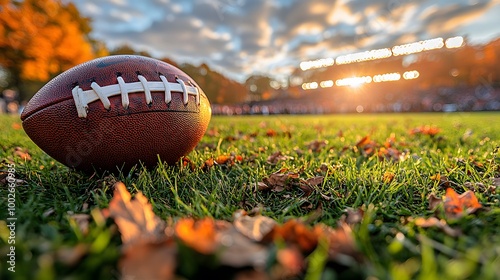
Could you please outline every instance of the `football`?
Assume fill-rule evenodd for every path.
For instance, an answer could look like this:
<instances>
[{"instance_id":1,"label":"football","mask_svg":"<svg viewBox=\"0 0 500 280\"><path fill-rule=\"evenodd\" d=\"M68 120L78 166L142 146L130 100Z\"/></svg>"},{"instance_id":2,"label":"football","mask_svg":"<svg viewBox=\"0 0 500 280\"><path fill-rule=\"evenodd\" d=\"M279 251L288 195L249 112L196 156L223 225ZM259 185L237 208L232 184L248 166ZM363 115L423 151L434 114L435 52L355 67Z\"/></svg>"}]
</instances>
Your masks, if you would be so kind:
<instances>
[{"instance_id":1,"label":"football","mask_svg":"<svg viewBox=\"0 0 500 280\"><path fill-rule=\"evenodd\" d=\"M37 92L25 107L21 115L22 125L28 136L47 154L65 165L86 172L127 170L139 163L149 168L156 166L161 161L171 165L194 149L205 133L211 117L211 107L206 95L193 79L179 69L165 62L147 57L131 55L118 55L95 59L71 68L51 80Z\"/></svg>"}]
</instances>

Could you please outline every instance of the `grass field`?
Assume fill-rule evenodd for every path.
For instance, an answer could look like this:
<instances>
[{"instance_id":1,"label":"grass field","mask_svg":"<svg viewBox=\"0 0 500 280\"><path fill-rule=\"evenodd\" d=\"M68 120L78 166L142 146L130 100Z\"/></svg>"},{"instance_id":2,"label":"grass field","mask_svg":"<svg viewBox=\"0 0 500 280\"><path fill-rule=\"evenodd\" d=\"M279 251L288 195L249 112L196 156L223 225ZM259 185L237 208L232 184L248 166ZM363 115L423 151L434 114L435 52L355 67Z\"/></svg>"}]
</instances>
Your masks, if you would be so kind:
<instances>
[{"instance_id":1,"label":"grass field","mask_svg":"<svg viewBox=\"0 0 500 280\"><path fill-rule=\"evenodd\" d=\"M140 191L152 202L154 213L164 220L190 216L229 220L237 209L251 210L259 207L261 214L272 218L281 223L293 218L302 218L312 224L321 223L334 227L347 209L364 209L363 220L352 225L355 242L365 262L342 266L328 265L323 268L323 279L500 279L500 113L455 114L411 114L311 116L225 117L214 117L204 138L195 150L188 156L193 166L160 166L154 170L136 169L126 174L109 174L89 176L70 170L43 153L24 133L17 117L0 116L0 149L2 177L0 193L0 279L111 279L120 277L117 267L121 248L120 236L112 222L95 220L95 209L105 209L113 195L113 182L123 181L133 195ZM460 194L471 189L483 207L477 212L453 218L429 209L429 195L444 196L447 185ZM257 191L255 185L271 174L285 169L305 179L322 175L325 179L306 194L301 188L292 188L281 191ZM16 234L15 239L15 273L8 271L9 236L7 175L9 166L15 166L14 174L18 182L15 193ZM436 227L425 228L416 223L417 218L434 216L443 219L457 234L450 234ZM88 232L82 232L71 217L75 214L92 214ZM230 155L237 160L207 168L206 160ZM83 245L87 248L84 255L72 260L74 248ZM281 158L269 158L275 152L281 152ZM193 272L192 278L204 276ZM27 152L32 160L24 160Z\"/></svg>"}]
</instances>

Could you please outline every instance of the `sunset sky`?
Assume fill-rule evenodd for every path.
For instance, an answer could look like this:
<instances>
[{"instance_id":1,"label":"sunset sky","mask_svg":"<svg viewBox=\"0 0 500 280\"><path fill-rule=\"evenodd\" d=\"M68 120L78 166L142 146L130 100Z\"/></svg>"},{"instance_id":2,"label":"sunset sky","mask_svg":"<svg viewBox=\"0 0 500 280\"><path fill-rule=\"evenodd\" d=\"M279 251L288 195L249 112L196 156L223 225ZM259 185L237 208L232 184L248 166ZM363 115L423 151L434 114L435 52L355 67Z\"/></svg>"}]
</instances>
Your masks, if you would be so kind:
<instances>
[{"instance_id":1,"label":"sunset sky","mask_svg":"<svg viewBox=\"0 0 500 280\"><path fill-rule=\"evenodd\" d=\"M285 77L302 61L336 56L354 52L386 47L439 37L465 36L470 44L482 44L500 36L500 0L456 0L452 1L436 0L429 1L417 0L257 0L74 0L82 14L93 19L93 36L104 41L111 47L126 43L140 50L146 50L158 57L167 57L179 63L187 62L195 64L206 63L215 70L242 82L249 74L260 73L279 79Z\"/></svg>"}]
</instances>

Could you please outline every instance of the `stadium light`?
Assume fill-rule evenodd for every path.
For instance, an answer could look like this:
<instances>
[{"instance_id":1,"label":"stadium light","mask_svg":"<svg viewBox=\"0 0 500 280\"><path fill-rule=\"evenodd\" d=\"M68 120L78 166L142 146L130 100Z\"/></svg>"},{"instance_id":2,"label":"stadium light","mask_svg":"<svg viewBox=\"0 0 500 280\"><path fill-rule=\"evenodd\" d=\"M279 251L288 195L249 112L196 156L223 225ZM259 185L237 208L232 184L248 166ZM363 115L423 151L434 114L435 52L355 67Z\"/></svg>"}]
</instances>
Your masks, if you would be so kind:
<instances>
[{"instance_id":1,"label":"stadium light","mask_svg":"<svg viewBox=\"0 0 500 280\"><path fill-rule=\"evenodd\" d=\"M372 82L372 78L369 76L363 76L361 77L352 77L340 79L336 80L335 84L338 86L346 86L357 87L363 84L370 83Z\"/></svg>"},{"instance_id":2,"label":"stadium light","mask_svg":"<svg viewBox=\"0 0 500 280\"><path fill-rule=\"evenodd\" d=\"M355 53L341 56L337 57L335 61L337 65L348 64L356 62L368 61L390 57L392 55L391 50L387 48L382 48L384 49L379 49L362 52Z\"/></svg>"},{"instance_id":3,"label":"stadium light","mask_svg":"<svg viewBox=\"0 0 500 280\"><path fill-rule=\"evenodd\" d=\"M443 38L433 38L435 39L431 39L417 42L413 43L395 46L392 48L392 52L394 56L405 55L416 53L418 53L424 51L442 48L444 45Z\"/></svg>"},{"instance_id":4,"label":"stadium light","mask_svg":"<svg viewBox=\"0 0 500 280\"><path fill-rule=\"evenodd\" d=\"M419 72L415 70L411 71L407 71L403 73L403 77L405 80L409 80L418 78L419 76Z\"/></svg>"},{"instance_id":5,"label":"stadium light","mask_svg":"<svg viewBox=\"0 0 500 280\"><path fill-rule=\"evenodd\" d=\"M391 48L378 49L355 53L338 56L336 59L332 58L327 58L301 62L299 66L304 71L311 69L326 67L331 66L335 64L340 65L386 58L393 56L407 55L435 49L439 49L445 46L449 49L452 48L457 48L463 46L464 42L464 38L459 36L449 38L444 41L442 37L406 44L394 46Z\"/></svg>"},{"instance_id":6,"label":"stadium light","mask_svg":"<svg viewBox=\"0 0 500 280\"><path fill-rule=\"evenodd\" d=\"M308 61L301 62L299 66L303 71L316 68L320 68L334 65L336 63L335 62L334 58L323 58L325 59L320 59L316 60Z\"/></svg>"},{"instance_id":7,"label":"stadium light","mask_svg":"<svg viewBox=\"0 0 500 280\"><path fill-rule=\"evenodd\" d=\"M462 46L464 41L463 37L461 36L455 36L457 37L453 37L446 39L445 44L447 49L454 48L458 48Z\"/></svg>"},{"instance_id":8,"label":"stadium light","mask_svg":"<svg viewBox=\"0 0 500 280\"><path fill-rule=\"evenodd\" d=\"M326 81L321 81L320 83L320 87L325 88L333 87L334 83L332 80L324 80Z\"/></svg>"},{"instance_id":9,"label":"stadium light","mask_svg":"<svg viewBox=\"0 0 500 280\"><path fill-rule=\"evenodd\" d=\"M382 74L376 75L373 77L373 81L378 83L379 82L397 81L400 80L401 76L399 73L385 73L387 74Z\"/></svg>"},{"instance_id":10,"label":"stadium light","mask_svg":"<svg viewBox=\"0 0 500 280\"><path fill-rule=\"evenodd\" d=\"M404 80L408 80L417 79L420 75L418 71L414 70L409 71L405 71L402 75L397 72L381 74L374 75L373 77L367 76L359 76L337 79L334 84L333 80L326 80L319 82L311 82L302 84L302 89L306 90L317 89L318 87L325 88L333 87L335 85L340 87L345 86L357 87L363 84L367 84L373 82L378 83L383 82L400 81L402 76Z\"/></svg>"}]
</instances>

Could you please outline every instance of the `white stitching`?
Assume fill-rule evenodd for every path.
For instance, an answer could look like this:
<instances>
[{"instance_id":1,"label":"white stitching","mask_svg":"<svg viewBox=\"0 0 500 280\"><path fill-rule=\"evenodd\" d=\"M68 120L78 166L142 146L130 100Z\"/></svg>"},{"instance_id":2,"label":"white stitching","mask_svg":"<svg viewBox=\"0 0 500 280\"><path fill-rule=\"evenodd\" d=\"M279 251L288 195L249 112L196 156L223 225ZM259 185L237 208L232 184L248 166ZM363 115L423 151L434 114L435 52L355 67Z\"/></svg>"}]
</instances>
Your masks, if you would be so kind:
<instances>
[{"instance_id":1,"label":"white stitching","mask_svg":"<svg viewBox=\"0 0 500 280\"><path fill-rule=\"evenodd\" d=\"M181 86L183 93L183 102L185 106L188 102L188 95L185 83L180 79L178 78L176 78L176 80Z\"/></svg>"},{"instance_id":2,"label":"white stitching","mask_svg":"<svg viewBox=\"0 0 500 280\"><path fill-rule=\"evenodd\" d=\"M171 101L171 89L170 84L167 80L165 76L161 75L160 78L165 88L165 101L168 105Z\"/></svg>"},{"instance_id":3,"label":"white stitching","mask_svg":"<svg viewBox=\"0 0 500 280\"><path fill-rule=\"evenodd\" d=\"M151 104L152 102L152 98L151 93L148 86L147 81L145 77L141 75L138 75L138 78L142 85L145 93L146 102L147 104Z\"/></svg>"},{"instance_id":4,"label":"white stitching","mask_svg":"<svg viewBox=\"0 0 500 280\"><path fill-rule=\"evenodd\" d=\"M122 105L125 109L127 109L129 105L129 100L128 96L129 92L128 93L127 85L121 76L118 76L117 79L120 89L121 93Z\"/></svg>"},{"instance_id":5,"label":"white stitching","mask_svg":"<svg viewBox=\"0 0 500 280\"><path fill-rule=\"evenodd\" d=\"M101 101L106 109L110 108L109 96L121 95L122 99L122 107L127 108L129 104L128 94L136 92L144 92L147 104L152 103L151 91L165 91L165 103L170 103L172 99L171 92L179 92L183 93L183 103L187 105L189 95L194 95L198 106L200 103L199 89L195 86L187 85L181 80L177 78L175 83L168 82L164 75L160 75L161 81L147 81L143 76L138 75L139 82L126 83L122 77L117 77L118 84L114 84L100 87L97 83L93 82L91 85L91 89L83 91L79 86L75 86L72 91L72 93L79 118L87 118L88 104L95 101Z\"/></svg>"},{"instance_id":6,"label":"white stitching","mask_svg":"<svg viewBox=\"0 0 500 280\"><path fill-rule=\"evenodd\" d=\"M99 97L99 98L103 104L103 106L107 109L109 109L111 104L110 103L109 99L106 97L102 91L101 87L95 82L92 82L91 87L94 91Z\"/></svg>"}]
</instances>

